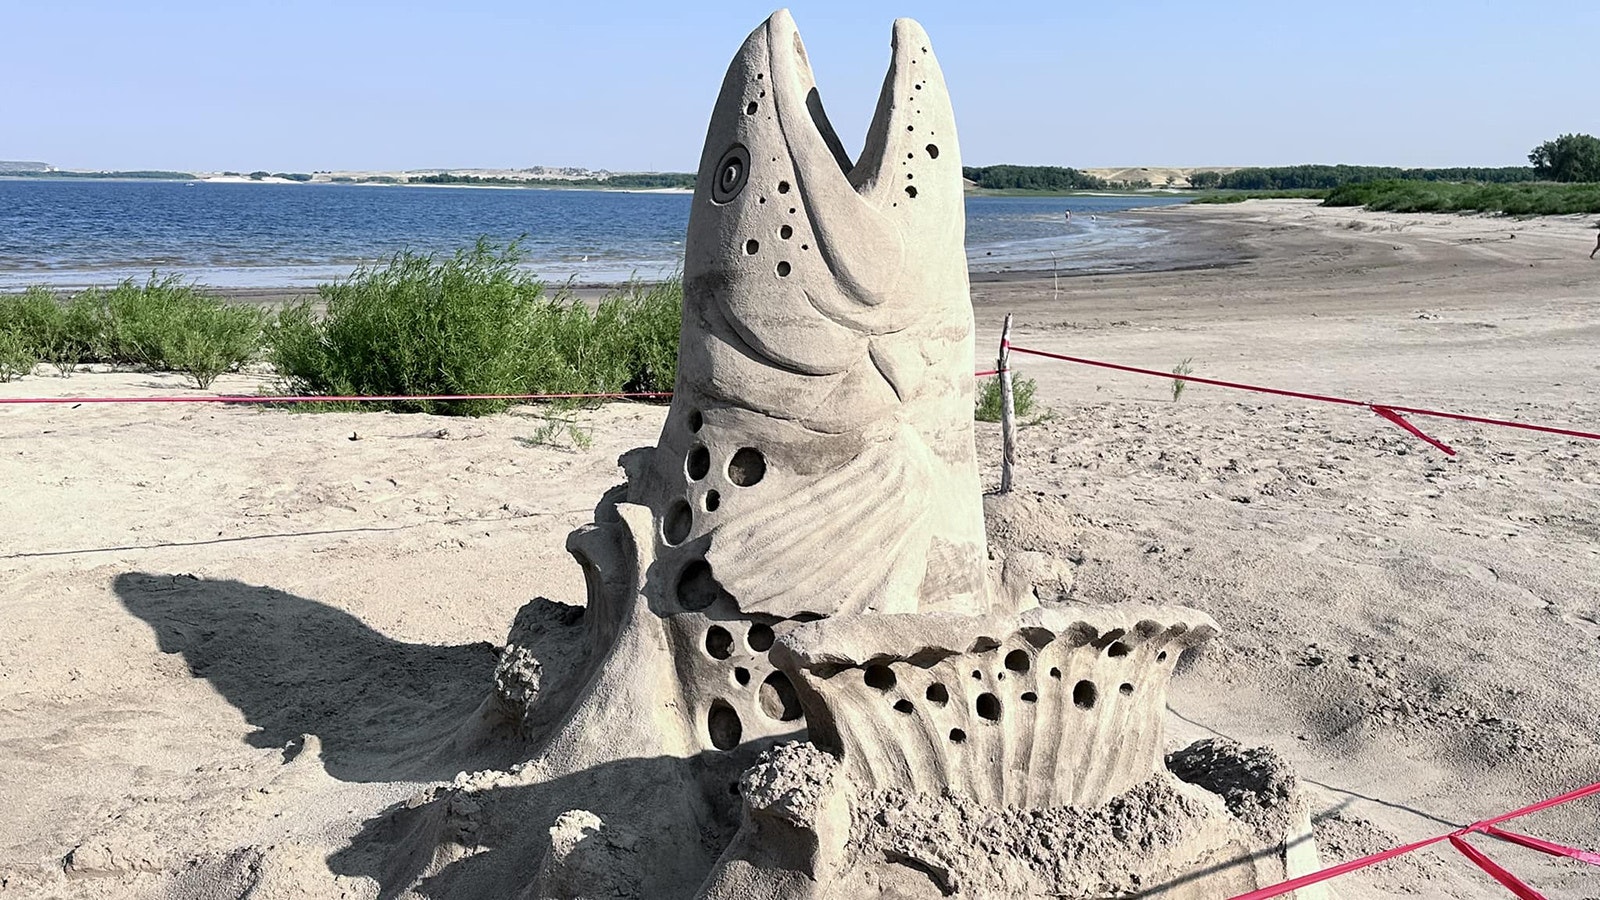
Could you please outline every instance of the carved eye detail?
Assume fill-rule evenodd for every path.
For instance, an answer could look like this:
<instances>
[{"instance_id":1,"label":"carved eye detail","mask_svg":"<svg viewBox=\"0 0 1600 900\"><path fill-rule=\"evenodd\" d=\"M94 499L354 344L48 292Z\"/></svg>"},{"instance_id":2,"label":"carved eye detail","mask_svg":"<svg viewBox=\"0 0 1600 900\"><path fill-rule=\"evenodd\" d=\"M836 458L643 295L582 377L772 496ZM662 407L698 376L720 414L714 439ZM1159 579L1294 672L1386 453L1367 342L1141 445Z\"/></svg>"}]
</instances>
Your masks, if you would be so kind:
<instances>
[{"instance_id":1,"label":"carved eye detail","mask_svg":"<svg viewBox=\"0 0 1600 900\"><path fill-rule=\"evenodd\" d=\"M727 203L739 194L748 179L750 163L748 151L741 145L736 144L727 151L717 165L714 173L713 192L713 201L717 203Z\"/></svg>"}]
</instances>

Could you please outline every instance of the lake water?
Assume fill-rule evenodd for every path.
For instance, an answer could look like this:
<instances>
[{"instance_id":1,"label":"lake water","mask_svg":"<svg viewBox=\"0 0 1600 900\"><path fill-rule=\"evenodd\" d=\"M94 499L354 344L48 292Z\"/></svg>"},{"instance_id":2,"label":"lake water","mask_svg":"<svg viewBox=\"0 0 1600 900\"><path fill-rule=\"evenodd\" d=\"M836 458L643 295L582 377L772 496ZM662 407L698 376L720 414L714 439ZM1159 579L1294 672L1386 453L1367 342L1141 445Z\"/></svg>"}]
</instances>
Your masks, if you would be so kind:
<instances>
[{"instance_id":1,"label":"lake water","mask_svg":"<svg viewBox=\"0 0 1600 900\"><path fill-rule=\"evenodd\" d=\"M0 291L33 285L80 286L148 276L153 268L221 287L304 287L348 274L356 264L383 259L401 250L449 252L485 235L500 243L522 235L529 267L545 279L599 284L665 275L680 266L690 195L603 191L67 180L0 180ZM975 197L967 198L967 251L973 271L1050 269L1053 262L1063 271L1133 268L1162 241L1162 232L1125 213L1129 209L1186 201L1183 197L1143 196Z\"/></svg>"}]
</instances>

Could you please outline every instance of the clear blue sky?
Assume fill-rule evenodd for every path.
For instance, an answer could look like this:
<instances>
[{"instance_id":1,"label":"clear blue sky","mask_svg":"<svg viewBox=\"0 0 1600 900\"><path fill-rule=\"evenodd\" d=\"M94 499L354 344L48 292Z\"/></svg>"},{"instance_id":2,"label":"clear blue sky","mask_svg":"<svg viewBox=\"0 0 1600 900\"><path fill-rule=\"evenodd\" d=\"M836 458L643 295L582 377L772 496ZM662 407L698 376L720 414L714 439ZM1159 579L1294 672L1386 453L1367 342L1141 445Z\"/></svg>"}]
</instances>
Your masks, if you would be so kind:
<instances>
[{"instance_id":1,"label":"clear blue sky","mask_svg":"<svg viewBox=\"0 0 1600 900\"><path fill-rule=\"evenodd\" d=\"M67 167L283 170L559 165L626 170L690 170L696 165L709 111L729 57L772 7L696 0L625 3L534 0L431 2L116 0L0 0L0 159L36 159ZM1420 2L1028 2L796 2L790 6L804 35L825 101L846 145L859 148L887 62L890 23L897 14L919 18L933 39L952 91L967 164L1152 165L1345 163L1415 166L1523 164L1530 147L1561 132L1600 132L1600 3Z\"/></svg>"}]
</instances>

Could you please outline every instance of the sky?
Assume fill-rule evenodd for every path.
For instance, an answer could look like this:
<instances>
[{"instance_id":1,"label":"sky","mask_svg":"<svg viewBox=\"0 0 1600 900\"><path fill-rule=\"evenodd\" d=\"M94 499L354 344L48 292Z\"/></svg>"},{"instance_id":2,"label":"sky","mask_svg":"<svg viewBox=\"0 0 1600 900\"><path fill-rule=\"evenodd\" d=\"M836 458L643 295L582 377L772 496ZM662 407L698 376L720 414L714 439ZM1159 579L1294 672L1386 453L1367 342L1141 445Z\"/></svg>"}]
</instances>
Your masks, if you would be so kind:
<instances>
[{"instance_id":1,"label":"sky","mask_svg":"<svg viewBox=\"0 0 1600 900\"><path fill-rule=\"evenodd\" d=\"M422 2L168 0L0 0L0 159L37 160L69 168L302 171L565 165L625 171L689 171L697 164L711 106L728 62L743 39L775 6L702 0L632 3L526 0ZM892 18L911 15L929 31L952 93L965 165L1279 165L1311 162L1409 166L1522 165L1535 145L1565 132L1600 132L1600 3L1535 5L1518 2L1170 2L1045 0L881 3L796 0L792 5L831 118L849 149L859 149L887 66Z\"/></svg>"}]
</instances>

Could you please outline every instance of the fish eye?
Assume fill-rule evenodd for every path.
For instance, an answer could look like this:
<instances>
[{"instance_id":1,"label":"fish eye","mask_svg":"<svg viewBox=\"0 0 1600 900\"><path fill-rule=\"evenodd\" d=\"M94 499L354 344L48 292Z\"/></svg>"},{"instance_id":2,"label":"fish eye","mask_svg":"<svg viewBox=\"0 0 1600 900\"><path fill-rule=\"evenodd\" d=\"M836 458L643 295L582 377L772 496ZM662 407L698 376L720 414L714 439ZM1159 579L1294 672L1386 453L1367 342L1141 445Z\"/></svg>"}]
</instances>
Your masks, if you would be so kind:
<instances>
[{"instance_id":1,"label":"fish eye","mask_svg":"<svg viewBox=\"0 0 1600 900\"><path fill-rule=\"evenodd\" d=\"M749 153L742 145L734 144L723 156L716 167L712 186L713 202L720 204L729 202L739 194L748 179L749 169Z\"/></svg>"}]
</instances>

